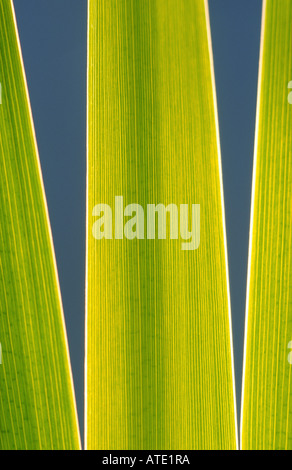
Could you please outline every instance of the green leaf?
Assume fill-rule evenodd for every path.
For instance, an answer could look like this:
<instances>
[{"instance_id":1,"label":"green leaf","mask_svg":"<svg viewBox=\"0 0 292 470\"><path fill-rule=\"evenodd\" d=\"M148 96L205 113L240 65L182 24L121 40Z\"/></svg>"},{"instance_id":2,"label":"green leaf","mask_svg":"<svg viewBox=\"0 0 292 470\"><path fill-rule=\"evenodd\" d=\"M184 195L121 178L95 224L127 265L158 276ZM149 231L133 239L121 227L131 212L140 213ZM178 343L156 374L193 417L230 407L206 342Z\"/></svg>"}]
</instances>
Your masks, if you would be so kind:
<instances>
[{"instance_id":1,"label":"green leaf","mask_svg":"<svg viewBox=\"0 0 292 470\"><path fill-rule=\"evenodd\" d=\"M292 0L268 0L263 2L263 15L256 130L252 204L250 236L250 248L248 273L246 326L241 435L243 449L292 449L292 367L289 361L289 344L292 339L292 204L292 107L290 103L288 85L292 78Z\"/></svg>"},{"instance_id":2,"label":"green leaf","mask_svg":"<svg viewBox=\"0 0 292 470\"><path fill-rule=\"evenodd\" d=\"M53 246L35 137L12 1L2 0L0 4L0 71L1 93L0 116L0 319L0 338L2 353L2 363L0 367L0 449L67 449L80 447L79 433L66 335Z\"/></svg>"},{"instance_id":3,"label":"green leaf","mask_svg":"<svg viewBox=\"0 0 292 470\"><path fill-rule=\"evenodd\" d=\"M88 39L87 274L85 434L86 449L234 449L237 443L229 293L220 152L218 133L217 113L207 3L202 0L126 0L89 0ZM180 204L188 204L190 228L192 204L200 204L200 221L196 219L196 229L200 229L200 246L193 250L182 250L182 236L171 240L169 227L165 239L148 239L147 204L175 204L184 225ZM116 196L123 196L123 208L130 204L139 204L143 210L138 224L131 229L144 239L128 239L118 219L119 209L115 206ZM104 238L96 240L102 227ZM107 204L102 213L98 204Z\"/></svg>"}]
</instances>

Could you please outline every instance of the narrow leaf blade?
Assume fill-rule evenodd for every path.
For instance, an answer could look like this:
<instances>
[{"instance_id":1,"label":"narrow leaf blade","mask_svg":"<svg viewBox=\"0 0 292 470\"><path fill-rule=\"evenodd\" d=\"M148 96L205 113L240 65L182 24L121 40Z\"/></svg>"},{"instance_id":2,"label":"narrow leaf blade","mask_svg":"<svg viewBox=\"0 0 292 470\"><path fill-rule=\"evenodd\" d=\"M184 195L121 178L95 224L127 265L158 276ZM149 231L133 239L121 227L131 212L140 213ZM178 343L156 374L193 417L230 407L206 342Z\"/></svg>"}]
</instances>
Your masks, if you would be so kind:
<instances>
[{"instance_id":1,"label":"narrow leaf blade","mask_svg":"<svg viewBox=\"0 0 292 470\"><path fill-rule=\"evenodd\" d=\"M263 13L257 113L257 120L250 236L250 247L247 290L245 350L241 426L241 444L243 449L292 449L292 404L291 395L292 367L289 361L289 344L292 339L292 303L291 299L292 285L292 204L292 107L289 101L289 91L288 84L292 78L292 0L275 1L265 0L263 4Z\"/></svg>"},{"instance_id":2,"label":"narrow leaf blade","mask_svg":"<svg viewBox=\"0 0 292 470\"><path fill-rule=\"evenodd\" d=\"M2 348L2 363L0 367L0 449L67 449L80 447L80 442L74 394L63 314L52 241L35 137L12 1L4 0L0 4L0 75L2 98L0 106L0 296L0 340Z\"/></svg>"}]
</instances>

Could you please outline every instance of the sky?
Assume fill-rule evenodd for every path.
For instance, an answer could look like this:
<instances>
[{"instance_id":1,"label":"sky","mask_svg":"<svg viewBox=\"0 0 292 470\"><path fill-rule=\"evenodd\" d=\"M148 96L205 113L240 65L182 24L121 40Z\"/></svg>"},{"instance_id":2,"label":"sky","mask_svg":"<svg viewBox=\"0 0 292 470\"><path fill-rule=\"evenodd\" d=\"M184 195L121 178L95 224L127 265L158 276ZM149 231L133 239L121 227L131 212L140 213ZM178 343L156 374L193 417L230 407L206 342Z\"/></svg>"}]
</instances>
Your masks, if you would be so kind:
<instances>
[{"instance_id":1,"label":"sky","mask_svg":"<svg viewBox=\"0 0 292 470\"><path fill-rule=\"evenodd\" d=\"M62 295L81 432L83 437L84 403L84 316L85 294L85 225L86 203L86 50L87 0L14 0L16 14L34 121L53 235ZM210 19L214 61L222 160L232 315L237 401L239 410L241 388L246 286L251 190L256 103L262 0L209 0Z\"/></svg>"}]
</instances>

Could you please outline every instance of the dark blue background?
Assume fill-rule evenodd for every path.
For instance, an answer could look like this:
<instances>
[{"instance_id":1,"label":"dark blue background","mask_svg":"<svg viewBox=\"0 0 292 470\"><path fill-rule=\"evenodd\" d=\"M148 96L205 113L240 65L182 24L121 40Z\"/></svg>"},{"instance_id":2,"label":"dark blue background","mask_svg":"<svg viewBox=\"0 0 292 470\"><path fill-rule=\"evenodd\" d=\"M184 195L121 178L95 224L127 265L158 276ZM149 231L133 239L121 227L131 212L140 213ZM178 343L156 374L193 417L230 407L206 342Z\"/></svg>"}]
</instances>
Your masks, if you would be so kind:
<instances>
[{"instance_id":1,"label":"dark blue background","mask_svg":"<svg viewBox=\"0 0 292 470\"><path fill-rule=\"evenodd\" d=\"M84 337L85 269L86 136L86 45L87 1L81 0L14 0L41 162L53 234L66 321L81 432L83 437ZM261 17L261 0L209 0L221 143L225 202L233 327L237 394L238 410L240 401L247 264L252 169Z\"/></svg>"}]
</instances>

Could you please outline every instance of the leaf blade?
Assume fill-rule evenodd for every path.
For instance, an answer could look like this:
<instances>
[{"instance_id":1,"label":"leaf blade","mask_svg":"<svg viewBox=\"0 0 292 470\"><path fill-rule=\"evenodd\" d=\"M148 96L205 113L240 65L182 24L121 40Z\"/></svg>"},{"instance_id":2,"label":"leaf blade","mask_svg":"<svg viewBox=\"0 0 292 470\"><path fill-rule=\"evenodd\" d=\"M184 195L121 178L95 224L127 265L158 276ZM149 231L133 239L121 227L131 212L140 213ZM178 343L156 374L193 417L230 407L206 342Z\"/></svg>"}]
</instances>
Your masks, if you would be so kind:
<instances>
[{"instance_id":1,"label":"leaf blade","mask_svg":"<svg viewBox=\"0 0 292 470\"><path fill-rule=\"evenodd\" d=\"M220 154L207 14L207 3L186 1L118 2L89 1L88 34L88 149L87 172L86 377L85 448L112 449L159 449L236 448L236 435L229 295ZM145 210L148 203L201 204L202 241L196 252L182 252L179 240L94 240L92 235L93 209L98 202L114 206L115 196L124 196L124 204L139 203Z\"/></svg>"},{"instance_id":2,"label":"leaf blade","mask_svg":"<svg viewBox=\"0 0 292 470\"><path fill-rule=\"evenodd\" d=\"M292 286L291 275L291 174L291 155L292 143L290 130L292 110L288 100L289 91L288 86L292 71L291 52L291 30L289 21L292 13L292 2L288 0L281 2L273 2L265 0L263 4L263 12L257 112L257 128L256 133L251 220L246 312L245 354L244 359L241 429L242 449L292 449L291 368L288 361L288 343L292 336L291 305L289 298Z\"/></svg>"},{"instance_id":3,"label":"leaf blade","mask_svg":"<svg viewBox=\"0 0 292 470\"><path fill-rule=\"evenodd\" d=\"M0 316L2 352L3 363L0 367L0 414L1 420L0 445L2 449L23 449L80 448L80 440L67 341L53 245L38 154L13 5L10 0L4 0L0 7L0 73L2 88L2 102L0 106L0 159L2 168L0 178L0 230L1 244L0 269Z\"/></svg>"}]
</instances>

